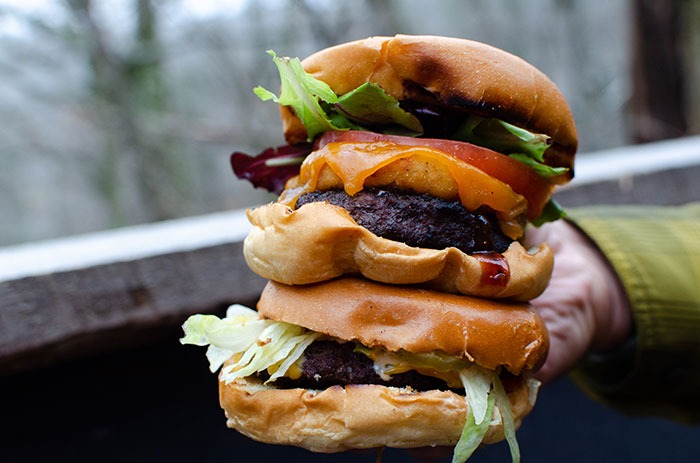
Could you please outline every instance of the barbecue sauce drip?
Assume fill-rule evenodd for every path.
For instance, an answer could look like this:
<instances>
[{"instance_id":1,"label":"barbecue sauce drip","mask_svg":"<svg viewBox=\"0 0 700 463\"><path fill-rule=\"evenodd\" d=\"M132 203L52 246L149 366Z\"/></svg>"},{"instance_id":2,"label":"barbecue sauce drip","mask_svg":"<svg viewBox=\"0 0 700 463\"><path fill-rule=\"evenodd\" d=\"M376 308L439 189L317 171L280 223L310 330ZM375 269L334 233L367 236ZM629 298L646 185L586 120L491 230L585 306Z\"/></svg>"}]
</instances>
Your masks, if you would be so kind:
<instances>
[{"instance_id":1,"label":"barbecue sauce drip","mask_svg":"<svg viewBox=\"0 0 700 463\"><path fill-rule=\"evenodd\" d=\"M481 283L485 285L505 287L508 283L510 275L509 267L505 258L502 254L495 252L490 252L488 253L474 253L472 256L478 260L481 266L482 272Z\"/></svg>"}]
</instances>

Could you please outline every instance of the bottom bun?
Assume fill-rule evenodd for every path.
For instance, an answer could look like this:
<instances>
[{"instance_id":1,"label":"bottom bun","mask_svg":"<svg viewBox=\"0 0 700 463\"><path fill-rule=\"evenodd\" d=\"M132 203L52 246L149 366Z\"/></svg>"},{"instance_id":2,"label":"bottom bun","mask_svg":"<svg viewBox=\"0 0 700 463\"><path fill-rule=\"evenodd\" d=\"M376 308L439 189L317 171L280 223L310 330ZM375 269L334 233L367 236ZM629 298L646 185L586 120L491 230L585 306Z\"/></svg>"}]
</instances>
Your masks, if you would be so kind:
<instances>
[{"instance_id":1,"label":"bottom bun","mask_svg":"<svg viewBox=\"0 0 700 463\"><path fill-rule=\"evenodd\" d=\"M363 449L381 447L408 448L455 445L459 439L466 419L467 405L464 397L449 391L437 391L417 392L410 389L370 385L335 386L322 390L292 389L277 389L251 377L229 383L219 382L220 403L225 412L228 426L255 440L266 443L299 446L314 452L332 453L353 449ZM531 391L527 381L519 380L509 393L516 429L533 407L536 390ZM504 440L503 424L496 412L483 442L489 444Z\"/></svg>"}]
</instances>

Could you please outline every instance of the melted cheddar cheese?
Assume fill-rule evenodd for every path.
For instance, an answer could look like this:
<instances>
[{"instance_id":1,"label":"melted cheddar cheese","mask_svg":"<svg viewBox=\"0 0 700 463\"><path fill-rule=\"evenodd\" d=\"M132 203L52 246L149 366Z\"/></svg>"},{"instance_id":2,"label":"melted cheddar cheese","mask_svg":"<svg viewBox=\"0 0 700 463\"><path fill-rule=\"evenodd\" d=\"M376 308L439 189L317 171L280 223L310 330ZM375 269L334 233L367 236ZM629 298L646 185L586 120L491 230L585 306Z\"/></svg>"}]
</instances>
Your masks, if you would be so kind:
<instances>
[{"instance_id":1,"label":"melted cheddar cheese","mask_svg":"<svg viewBox=\"0 0 700 463\"><path fill-rule=\"evenodd\" d=\"M313 152L303 161L298 177L290 180L279 201L292 207L301 194L321 189L343 188L347 194L352 196L367 186L394 186L450 200L458 200L469 210L474 211L483 206L487 206L496 212L504 232L512 238L518 238L522 233L522 228L517 218L527 211L527 201L523 196L514 192L510 186L475 167L438 150L423 146L408 146L387 142L332 142Z\"/></svg>"}]
</instances>

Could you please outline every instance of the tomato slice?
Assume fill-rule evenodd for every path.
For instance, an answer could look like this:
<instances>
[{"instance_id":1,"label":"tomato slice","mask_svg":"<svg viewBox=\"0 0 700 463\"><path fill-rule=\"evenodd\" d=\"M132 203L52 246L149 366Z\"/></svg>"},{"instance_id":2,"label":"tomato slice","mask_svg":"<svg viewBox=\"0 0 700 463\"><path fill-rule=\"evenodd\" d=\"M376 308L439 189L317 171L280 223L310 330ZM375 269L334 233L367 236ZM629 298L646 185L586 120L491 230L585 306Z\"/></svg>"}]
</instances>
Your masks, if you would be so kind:
<instances>
[{"instance_id":1,"label":"tomato slice","mask_svg":"<svg viewBox=\"0 0 700 463\"><path fill-rule=\"evenodd\" d=\"M453 157L463 161L485 172L495 178L507 184L517 193L525 197L528 203L528 219L533 220L540 216L545 205L551 197L552 185L530 168L522 163L505 155L492 150L469 143L443 139L419 138L391 135L362 131L334 131L324 133L317 141L316 150L332 142L373 142L386 141L405 146L424 146L441 151Z\"/></svg>"}]
</instances>

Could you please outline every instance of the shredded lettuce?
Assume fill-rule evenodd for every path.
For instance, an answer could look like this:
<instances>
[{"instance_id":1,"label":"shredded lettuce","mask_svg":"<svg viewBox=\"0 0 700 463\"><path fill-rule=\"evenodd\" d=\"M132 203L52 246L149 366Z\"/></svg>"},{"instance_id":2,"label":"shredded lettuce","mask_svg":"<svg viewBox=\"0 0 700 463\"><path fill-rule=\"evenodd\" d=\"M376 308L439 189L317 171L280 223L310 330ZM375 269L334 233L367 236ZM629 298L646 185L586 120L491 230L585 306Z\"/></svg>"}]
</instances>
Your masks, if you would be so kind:
<instances>
[{"instance_id":1,"label":"shredded lettuce","mask_svg":"<svg viewBox=\"0 0 700 463\"><path fill-rule=\"evenodd\" d=\"M494 375L479 367L473 366L458 372L466 394L467 410L467 417L459 440L455 447L453 454L453 463L464 463L480 445L489 427L495 403L495 395L490 393Z\"/></svg>"},{"instance_id":2,"label":"shredded lettuce","mask_svg":"<svg viewBox=\"0 0 700 463\"><path fill-rule=\"evenodd\" d=\"M269 368L277 368L268 381L272 381L285 374L290 366L301 357L305 348L321 335L289 323L260 319L255 311L241 306L232 306L223 320L213 315L194 315L188 318L183 326L185 336L180 340L182 344L191 344L201 346L208 345L207 355L212 373L217 371L225 361L233 357L238 359L222 368L222 380L227 383Z\"/></svg>"},{"instance_id":3,"label":"shredded lettuce","mask_svg":"<svg viewBox=\"0 0 700 463\"><path fill-rule=\"evenodd\" d=\"M512 463L520 463L520 452L516 436L515 425L511 407L510 401L504 389L502 383L496 377L493 383L493 394L495 397L497 407L501 415L503 422L504 435L509 447L511 455Z\"/></svg>"},{"instance_id":4,"label":"shredded lettuce","mask_svg":"<svg viewBox=\"0 0 700 463\"><path fill-rule=\"evenodd\" d=\"M542 384L539 380L531 377L527 377L526 381L528 389L528 401L533 408L535 406L539 390Z\"/></svg>"},{"instance_id":5,"label":"shredded lettuce","mask_svg":"<svg viewBox=\"0 0 700 463\"><path fill-rule=\"evenodd\" d=\"M460 373L460 378L465 388L466 398L471 414L474 420L475 424L480 425L487 417L487 402L491 388L492 377L491 373L477 367L462 370Z\"/></svg>"},{"instance_id":6,"label":"shredded lettuce","mask_svg":"<svg viewBox=\"0 0 700 463\"><path fill-rule=\"evenodd\" d=\"M222 368L222 378L226 384L238 378L246 377L274 366L283 361L293 352L298 352L300 357L301 353L297 348L301 344L309 345L320 334L307 332L301 327L282 322L277 322L266 329L261 335L257 342L251 345L243 354L239 360ZM276 372L275 378L281 376L286 372L279 368ZM273 381L272 376L267 382ZM291 365L292 361L286 364Z\"/></svg>"},{"instance_id":7,"label":"shredded lettuce","mask_svg":"<svg viewBox=\"0 0 700 463\"><path fill-rule=\"evenodd\" d=\"M210 369L213 373L220 368L224 361L233 355L246 349L251 344L255 342L263 331L271 322L259 319L256 312L246 307L239 305L234 305L228 309L226 318L222 320L213 315L194 315L188 318L183 326L185 336L179 341L183 344L190 344L200 346L208 346L207 355L210 365ZM230 333L235 333L234 337Z\"/></svg>"},{"instance_id":8,"label":"shredded lettuce","mask_svg":"<svg viewBox=\"0 0 700 463\"><path fill-rule=\"evenodd\" d=\"M466 421L459 440L454 449L452 463L462 463L466 461L480 445L490 425L490 420L484 420L480 423L476 423L473 413L468 413ZM493 413L495 402L495 394L487 394L486 401L485 415L490 417Z\"/></svg>"}]
</instances>

